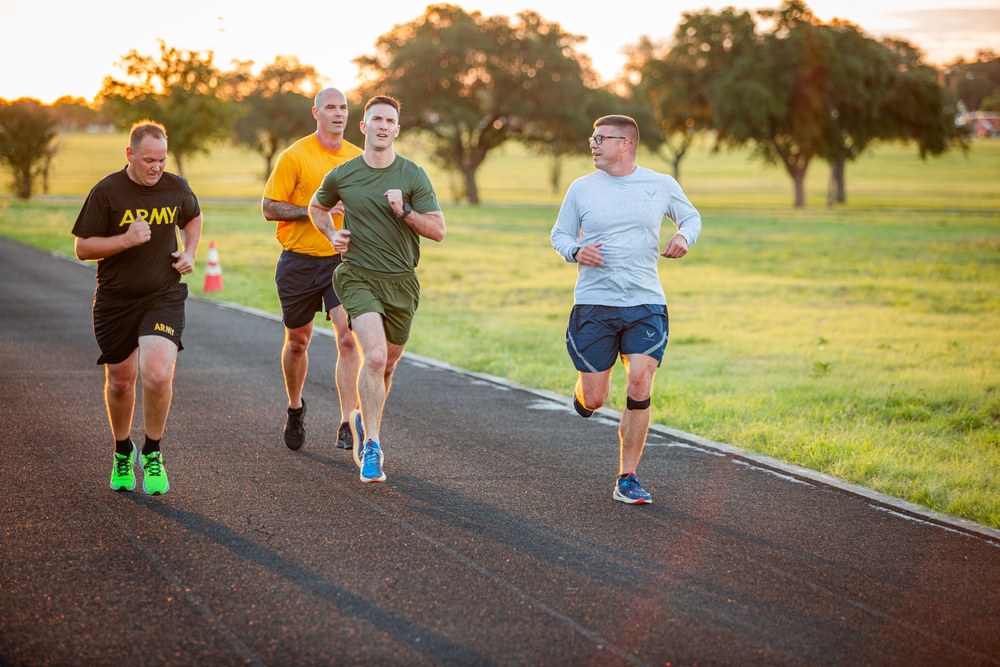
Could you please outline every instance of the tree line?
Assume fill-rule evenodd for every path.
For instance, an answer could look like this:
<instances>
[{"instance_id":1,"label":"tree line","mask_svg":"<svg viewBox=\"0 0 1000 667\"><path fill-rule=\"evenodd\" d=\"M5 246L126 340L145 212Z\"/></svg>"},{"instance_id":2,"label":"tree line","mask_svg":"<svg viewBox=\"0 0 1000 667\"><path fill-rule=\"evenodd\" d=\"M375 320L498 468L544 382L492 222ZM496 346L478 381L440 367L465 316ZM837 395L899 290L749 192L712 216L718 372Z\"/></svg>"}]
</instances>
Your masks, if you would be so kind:
<instances>
[{"instance_id":1,"label":"tree line","mask_svg":"<svg viewBox=\"0 0 1000 667\"><path fill-rule=\"evenodd\" d=\"M373 54L356 57L361 83L348 94L353 113L372 94L389 94L403 100L405 123L426 138L432 161L454 177L453 190L472 205L480 202L476 173L492 151L509 141L519 140L550 160L550 186L559 191L562 159L584 151L594 118L609 113L626 113L638 121L644 146L668 160L679 180L683 159L696 137L710 137L714 149L749 148L756 159L783 167L792 180L795 206L805 207L804 181L814 160L827 162L831 172L829 203L846 201L845 166L881 140L915 143L921 158L968 146L966 131L955 122L959 100L970 110L1000 110L1000 57L983 50L974 62L959 61L940 71L923 62L920 49L898 38L876 40L845 20L822 24L801 0L787 0L777 9L685 12L670 42L657 43L645 38L627 48L628 61L617 81L602 86L587 57L577 50L584 40L530 10L509 16L487 16L447 4L429 5L420 16L377 38ZM284 55L255 73L253 61L235 61L228 71L215 66L213 52L183 51L161 42L158 57L131 51L117 63L125 77L106 76L93 104L65 97L49 107L30 99L0 102L0 163L10 168L15 196L26 199L47 182L59 130L104 122L126 130L137 119L152 117L168 127L171 153L182 176L187 160L227 140L260 154L265 180L279 151L315 128L307 109L322 80L315 68ZM361 143L355 123L346 138Z\"/></svg>"}]
</instances>

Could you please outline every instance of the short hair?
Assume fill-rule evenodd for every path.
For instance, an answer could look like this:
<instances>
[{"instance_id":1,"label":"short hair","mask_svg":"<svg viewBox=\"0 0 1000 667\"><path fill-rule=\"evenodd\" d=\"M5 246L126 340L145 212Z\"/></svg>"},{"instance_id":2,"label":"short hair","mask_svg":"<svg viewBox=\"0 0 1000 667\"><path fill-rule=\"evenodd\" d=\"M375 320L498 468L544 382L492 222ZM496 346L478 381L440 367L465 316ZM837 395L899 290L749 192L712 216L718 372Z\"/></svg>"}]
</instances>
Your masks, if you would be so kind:
<instances>
[{"instance_id":1,"label":"short hair","mask_svg":"<svg viewBox=\"0 0 1000 667\"><path fill-rule=\"evenodd\" d=\"M143 119L133 123L129 136L129 145L133 151L137 150L145 137L149 136L166 141L167 137L166 131L163 125L155 121L148 119Z\"/></svg>"},{"instance_id":2,"label":"short hair","mask_svg":"<svg viewBox=\"0 0 1000 667\"><path fill-rule=\"evenodd\" d=\"M368 109L377 104L385 104L393 107L398 113L400 112L401 104L398 100L391 96L385 95L377 95L368 100L364 108L364 115L367 120Z\"/></svg>"},{"instance_id":3,"label":"short hair","mask_svg":"<svg viewBox=\"0 0 1000 667\"><path fill-rule=\"evenodd\" d=\"M607 115L596 120L593 125L595 129L601 125L608 125L623 129L627 137L637 146L639 139L639 131L636 121L631 117L624 115Z\"/></svg>"}]
</instances>

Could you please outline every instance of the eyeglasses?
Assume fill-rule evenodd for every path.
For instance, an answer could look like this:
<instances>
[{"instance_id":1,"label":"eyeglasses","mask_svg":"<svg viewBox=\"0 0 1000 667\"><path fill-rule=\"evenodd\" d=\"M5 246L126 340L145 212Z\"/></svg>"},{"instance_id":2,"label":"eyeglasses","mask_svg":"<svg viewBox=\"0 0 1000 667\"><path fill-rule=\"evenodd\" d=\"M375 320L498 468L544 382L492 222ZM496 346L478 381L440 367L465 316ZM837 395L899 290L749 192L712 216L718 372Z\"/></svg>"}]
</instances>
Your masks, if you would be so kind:
<instances>
[{"instance_id":1,"label":"eyeglasses","mask_svg":"<svg viewBox=\"0 0 1000 667\"><path fill-rule=\"evenodd\" d=\"M620 136L607 136L598 134L588 138L588 145L592 143L599 146L602 144L605 139L627 139L626 137Z\"/></svg>"}]
</instances>

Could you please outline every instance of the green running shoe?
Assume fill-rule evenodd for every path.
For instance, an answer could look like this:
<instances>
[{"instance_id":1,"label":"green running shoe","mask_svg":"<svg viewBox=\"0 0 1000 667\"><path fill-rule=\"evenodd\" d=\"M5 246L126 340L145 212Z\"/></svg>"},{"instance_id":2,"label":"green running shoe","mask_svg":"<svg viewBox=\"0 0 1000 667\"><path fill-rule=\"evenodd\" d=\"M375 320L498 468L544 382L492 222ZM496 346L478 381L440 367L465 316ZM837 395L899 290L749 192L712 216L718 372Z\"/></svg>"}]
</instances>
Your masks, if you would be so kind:
<instances>
[{"instance_id":1,"label":"green running shoe","mask_svg":"<svg viewBox=\"0 0 1000 667\"><path fill-rule=\"evenodd\" d=\"M148 455L141 455L143 472L143 490L150 495L158 495L165 494L169 489L169 482L160 451L155 451Z\"/></svg>"},{"instance_id":2,"label":"green running shoe","mask_svg":"<svg viewBox=\"0 0 1000 667\"><path fill-rule=\"evenodd\" d=\"M133 491L136 485L136 480L133 468L136 456L136 448L133 442L131 451L127 456L114 452L114 461L110 479L110 486L113 491Z\"/></svg>"}]
</instances>

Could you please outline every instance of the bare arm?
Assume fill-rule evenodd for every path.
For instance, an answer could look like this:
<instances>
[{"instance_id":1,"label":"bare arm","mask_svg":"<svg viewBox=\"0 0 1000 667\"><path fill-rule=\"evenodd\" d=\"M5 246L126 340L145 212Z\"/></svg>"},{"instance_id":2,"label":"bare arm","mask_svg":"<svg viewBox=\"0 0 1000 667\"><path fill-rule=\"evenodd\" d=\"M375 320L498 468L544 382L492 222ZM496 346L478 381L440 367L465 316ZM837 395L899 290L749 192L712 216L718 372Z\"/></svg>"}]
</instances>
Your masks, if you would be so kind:
<instances>
[{"instance_id":1,"label":"bare arm","mask_svg":"<svg viewBox=\"0 0 1000 667\"><path fill-rule=\"evenodd\" d=\"M446 225L443 211L430 211L423 214L413 209L403 220L419 235L438 242L443 241L446 234ZM397 216L403 216L404 210L401 189L391 189L384 193L390 205Z\"/></svg>"},{"instance_id":2,"label":"bare arm","mask_svg":"<svg viewBox=\"0 0 1000 667\"><path fill-rule=\"evenodd\" d=\"M149 241L151 237L151 228L140 212L140 217L130 224L127 230L124 234L109 236L77 237L75 241L75 253L78 259L85 260L97 260L112 256L131 248L141 245Z\"/></svg>"},{"instance_id":3,"label":"bare arm","mask_svg":"<svg viewBox=\"0 0 1000 667\"><path fill-rule=\"evenodd\" d=\"M310 220L309 208L282 201L275 200L264 197L261 205L263 217L269 221L276 222L280 221L285 222L304 222Z\"/></svg>"},{"instance_id":4,"label":"bare arm","mask_svg":"<svg viewBox=\"0 0 1000 667\"><path fill-rule=\"evenodd\" d=\"M418 234L426 238L439 242L444 240L446 233L446 227L444 215L441 211L432 211L424 213L419 213L414 210L403 220Z\"/></svg>"},{"instance_id":5,"label":"bare arm","mask_svg":"<svg viewBox=\"0 0 1000 667\"><path fill-rule=\"evenodd\" d=\"M175 261L172 266L176 270L182 275L186 275L192 273L194 269L195 259L202 232L203 222L203 218L201 214L190 221L180 232L183 245L183 250L177 251L171 254Z\"/></svg>"},{"instance_id":6,"label":"bare arm","mask_svg":"<svg viewBox=\"0 0 1000 667\"><path fill-rule=\"evenodd\" d=\"M349 242L350 233L347 229L337 230L333 221L333 214L343 214L343 203L339 200L334 207L328 208L319 203L314 193L308 208L308 216L316 227L330 240L332 246L339 252L346 252Z\"/></svg>"}]
</instances>

